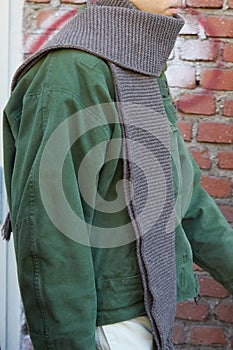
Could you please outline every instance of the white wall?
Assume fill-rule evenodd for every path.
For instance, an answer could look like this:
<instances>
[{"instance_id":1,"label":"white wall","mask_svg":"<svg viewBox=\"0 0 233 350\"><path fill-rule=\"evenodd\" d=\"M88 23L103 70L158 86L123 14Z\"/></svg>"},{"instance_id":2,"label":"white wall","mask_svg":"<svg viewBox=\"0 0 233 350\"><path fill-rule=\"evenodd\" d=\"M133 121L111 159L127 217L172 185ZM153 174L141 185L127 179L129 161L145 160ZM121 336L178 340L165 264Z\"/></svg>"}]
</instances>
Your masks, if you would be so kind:
<instances>
[{"instance_id":1,"label":"white wall","mask_svg":"<svg viewBox=\"0 0 233 350\"><path fill-rule=\"evenodd\" d=\"M20 314L21 310L19 293L16 275L16 270L15 259L12 239L9 244L0 239L0 338L1 350L20 350ZM0 0L0 45L1 49L0 60L0 107L1 115L4 106L9 96L10 88L10 83L13 73L17 67L22 61L22 16L23 0ZM7 208L5 194L3 194L3 198L0 199L2 206L2 216L6 216ZM0 165L2 168L2 122L1 120L0 133ZM2 219L0 216L0 224Z\"/></svg>"}]
</instances>

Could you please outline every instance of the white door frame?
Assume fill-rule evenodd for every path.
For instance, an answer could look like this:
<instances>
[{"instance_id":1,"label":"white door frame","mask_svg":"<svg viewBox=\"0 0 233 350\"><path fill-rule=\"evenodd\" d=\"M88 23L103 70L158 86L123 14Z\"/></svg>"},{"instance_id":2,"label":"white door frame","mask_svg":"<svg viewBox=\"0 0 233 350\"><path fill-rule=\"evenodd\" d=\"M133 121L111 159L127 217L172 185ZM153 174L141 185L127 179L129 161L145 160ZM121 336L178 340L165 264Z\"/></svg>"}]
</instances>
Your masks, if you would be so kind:
<instances>
[{"instance_id":1,"label":"white door frame","mask_svg":"<svg viewBox=\"0 0 233 350\"><path fill-rule=\"evenodd\" d=\"M1 350L20 350L21 304L16 274L16 269L15 258L12 239L8 244L0 239L0 340ZM9 96L10 88L10 83L13 73L17 67L22 62L23 56L23 52L22 47L23 43L22 36L22 12L24 0L0 0L0 45L1 49L0 60L0 111L1 115L4 106ZM7 210L5 191L0 191L0 206L2 209L0 212L0 225L6 214ZM0 172L2 167L2 119L0 125Z\"/></svg>"}]
</instances>

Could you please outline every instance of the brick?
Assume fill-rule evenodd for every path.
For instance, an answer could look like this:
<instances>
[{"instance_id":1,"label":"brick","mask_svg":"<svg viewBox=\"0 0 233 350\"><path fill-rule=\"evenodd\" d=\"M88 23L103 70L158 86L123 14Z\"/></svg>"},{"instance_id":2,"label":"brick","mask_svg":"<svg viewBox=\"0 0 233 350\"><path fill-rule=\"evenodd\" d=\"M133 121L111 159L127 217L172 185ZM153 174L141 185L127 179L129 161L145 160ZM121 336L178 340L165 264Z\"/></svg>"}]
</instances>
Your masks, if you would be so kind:
<instances>
[{"instance_id":1,"label":"brick","mask_svg":"<svg viewBox=\"0 0 233 350\"><path fill-rule=\"evenodd\" d=\"M65 3L78 4L84 3L84 0L62 0L61 3Z\"/></svg>"},{"instance_id":2,"label":"brick","mask_svg":"<svg viewBox=\"0 0 233 350\"><path fill-rule=\"evenodd\" d=\"M185 342L185 333L184 326L178 325L176 323L173 329L173 340L174 344L178 345L179 344L184 344Z\"/></svg>"},{"instance_id":3,"label":"brick","mask_svg":"<svg viewBox=\"0 0 233 350\"><path fill-rule=\"evenodd\" d=\"M232 38L233 36L233 24L232 17L230 16L206 16L204 22L204 26L207 36L216 37L227 37Z\"/></svg>"},{"instance_id":4,"label":"brick","mask_svg":"<svg viewBox=\"0 0 233 350\"><path fill-rule=\"evenodd\" d=\"M200 290L200 295L203 296L218 298L223 298L227 297L229 293L228 292L222 285L209 276L201 276L200 278L199 276Z\"/></svg>"},{"instance_id":5,"label":"brick","mask_svg":"<svg viewBox=\"0 0 233 350\"><path fill-rule=\"evenodd\" d=\"M230 198L231 196L232 187L231 180L227 178L218 178L207 176L202 176L201 180L201 184L202 186L211 196L221 198Z\"/></svg>"},{"instance_id":6,"label":"brick","mask_svg":"<svg viewBox=\"0 0 233 350\"><path fill-rule=\"evenodd\" d=\"M187 122L179 121L178 123L177 121L177 125L185 141L191 141L192 137L192 124L191 122Z\"/></svg>"},{"instance_id":7,"label":"brick","mask_svg":"<svg viewBox=\"0 0 233 350\"><path fill-rule=\"evenodd\" d=\"M231 207L227 205L221 205L220 203L219 207L225 217L229 223L232 223L233 221L233 207Z\"/></svg>"},{"instance_id":8,"label":"brick","mask_svg":"<svg viewBox=\"0 0 233 350\"><path fill-rule=\"evenodd\" d=\"M191 66L170 66L167 71L166 73L168 80L168 82L169 86L174 87L190 88L195 88L196 86L195 68Z\"/></svg>"},{"instance_id":9,"label":"brick","mask_svg":"<svg viewBox=\"0 0 233 350\"><path fill-rule=\"evenodd\" d=\"M195 40L191 39L193 40L187 40L182 44L181 49L181 59L186 60L196 61L198 60L211 61L215 60L218 54L219 43L206 40L203 41L199 40Z\"/></svg>"},{"instance_id":10,"label":"brick","mask_svg":"<svg viewBox=\"0 0 233 350\"><path fill-rule=\"evenodd\" d=\"M211 167L211 162L209 154L210 153L206 150L204 150L190 149L190 151L195 160L200 168L203 169L210 169Z\"/></svg>"},{"instance_id":11,"label":"brick","mask_svg":"<svg viewBox=\"0 0 233 350\"><path fill-rule=\"evenodd\" d=\"M61 17L61 12L58 10L40 10L37 16L37 24L38 28L43 29L47 29L49 26L50 30L54 30L59 29L54 24L56 20L60 15Z\"/></svg>"},{"instance_id":12,"label":"brick","mask_svg":"<svg viewBox=\"0 0 233 350\"><path fill-rule=\"evenodd\" d=\"M40 3L50 3L50 0L24 0L27 2Z\"/></svg>"},{"instance_id":13,"label":"brick","mask_svg":"<svg viewBox=\"0 0 233 350\"><path fill-rule=\"evenodd\" d=\"M227 302L221 302L215 309L215 314L218 320L225 321L223 322L233 323L233 303Z\"/></svg>"},{"instance_id":14,"label":"brick","mask_svg":"<svg viewBox=\"0 0 233 350\"><path fill-rule=\"evenodd\" d=\"M48 35L44 34L40 34L40 35L32 33L24 36L24 53L27 54L31 54L35 52L40 49L43 44L48 41L49 37Z\"/></svg>"},{"instance_id":15,"label":"brick","mask_svg":"<svg viewBox=\"0 0 233 350\"><path fill-rule=\"evenodd\" d=\"M185 14L181 16L183 16L185 20L185 23L183 27L180 32L180 34L189 35L194 35L198 34L199 30L198 20L198 16L196 16L193 14Z\"/></svg>"},{"instance_id":16,"label":"brick","mask_svg":"<svg viewBox=\"0 0 233 350\"><path fill-rule=\"evenodd\" d=\"M182 319L198 321L202 321L206 319L208 317L210 308L209 304L205 302L206 303L199 303L197 306L194 301L190 302L188 301L186 302L182 302L177 304L177 308L176 315L177 318Z\"/></svg>"},{"instance_id":17,"label":"brick","mask_svg":"<svg viewBox=\"0 0 233 350\"><path fill-rule=\"evenodd\" d=\"M233 125L231 124L227 124L215 122L199 122L197 140L200 142L221 143L225 143L229 144L233 142Z\"/></svg>"},{"instance_id":18,"label":"brick","mask_svg":"<svg viewBox=\"0 0 233 350\"><path fill-rule=\"evenodd\" d=\"M233 117L233 100L226 100L224 106L224 110L223 112L224 116Z\"/></svg>"},{"instance_id":19,"label":"brick","mask_svg":"<svg viewBox=\"0 0 233 350\"><path fill-rule=\"evenodd\" d=\"M181 112L193 114L211 115L215 113L216 104L215 103L215 98L212 96L208 94L185 94L181 95L179 100L177 103L177 107Z\"/></svg>"},{"instance_id":20,"label":"brick","mask_svg":"<svg viewBox=\"0 0 233 350\"><path fill-rule=\"evenodd\" d=\"M221 8L223 4L223 0L187 0L186 2L186 6L190 7L199 8Z\"/></svg>"},{"instance_id":21,"label":"brick","mask_svg":"<svg viewBox=\"0 0 233 350\"><path fill-rule=\"evenodd\" d=\"M37 24L38 28L45 30L46 30L46 35L48 31L52 31L57 30L64 26L64 24L70 20L77 12L77 7L76 9L68 10L43 10L39 11L37 18Z\"/></svg>"},{"instance_id":22,"label":"brick","mask_svg":"<svg viewBox=\"0 0 233 350\"><path fill-rule=\"evenodd\" d=\"M225 345L226 343L226 337L223 329L219 327L203 326L192 326L190 332L190 343L194 345L221 345Z\"/></svg>"},{"instance_id":23,"label":"brick","mask_svg":"<svg viewBox=\"0 0 233 350\"><path fill-rule=\"evenodd\" d=\"M233 44L227 43L226 43L224 47L223 56L224 61L229 62L233 62Z\"/></svg>"},{"instance_id":24,"label":"brick","mask_svg":"<svg viewBox=\"0 0 233 350\"><path fill-rule=\"evenodd\" d=\"M200 86L205 89L218 90L224 90L228 91L229 90L233 90L233 69L225 69L205 68L201 73Z\"/></svg>"},{"instance_id":25,"label":"brick","mask_svg":"<svg viewBox=\"0 0 233 350\"><path fill-rule=\"evenodd\" d=\"M233 151L219 151L218 154L218 167L221 169L233 169Z\"/></svg>"},{"instance_id":26,"label":"brick","mask_svg":"<svg viewBox=\"0 0 233 350\"><path fill-rule=\"evenodd\" d=\"M199 266L197 264L193 263L193 270L195 271L199 271L200 272L204 270Z\"/></svg>"}]
</instances>

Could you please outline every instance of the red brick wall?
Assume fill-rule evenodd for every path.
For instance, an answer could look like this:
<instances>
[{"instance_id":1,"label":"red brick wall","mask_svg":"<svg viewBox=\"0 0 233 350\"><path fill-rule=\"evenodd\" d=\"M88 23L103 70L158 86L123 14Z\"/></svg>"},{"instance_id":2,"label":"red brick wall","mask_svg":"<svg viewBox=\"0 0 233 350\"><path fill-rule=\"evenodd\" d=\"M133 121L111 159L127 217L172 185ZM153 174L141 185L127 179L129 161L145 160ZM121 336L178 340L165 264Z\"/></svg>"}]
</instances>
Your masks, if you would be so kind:
<instances>
[{"instance_id":1,"label":"red brick wall","mask_svg":"<svg viewBox=\"0 0 233 350\"><path fill-rule=\"evenodd\" d=\"M186 23L178 39L177 44L170 58L168 73L168 80L179 114L179 127L190 150L203 172L202 185L217 202L229 222L233 224L232 188L233 150L232 146L233 140L233 49L233 1L213 0L187 0L187 6L184 12ZM195 266L199 278L201 289L201 299L197 305L191 301L186 301L178 304L177 311L177 316L174 339L178 349L196 349L200 350L209 349L233 349L233 306L232 299L224 288L216 282L206 273Z\"/></svg>"},{"instance_id":2,"label":"red brick wall","mask_svg":"<svg viewBox=\"0 0 233 350\"><path fill-rule=\"evenodd\" d=\"M186 23L178 39L177 44L170 58L169 66L167 74L169 83L179 114L179 127L193 155L203 172L202 185L216 200L228 220L233 222L232 194L232 185L233 153L232 145L233 139L233 126L232 122L233 112L233 22L233 1L213 0L187 0L187 6L183 14L186 19Z\"/></svg>"},{"instance_id":3,"label":"red brick wall","mask_svg":"<svg viewBox=\"0 0 233 350\"><path fill-rule=\"evenodd\" d=\"M232 147L233 137L233 126L232 122L233 110L233 0L187 0L187 6L183 13L186 23L178 39L177 44L170 57L167 74L169 83L179 115L179 127L187 144L200 167L203 171L202 185L215 199L229 222L233 225L232 187L233 151ZM174 338L177 349L200 350L214 349L219 350L228 350L233 348L233 302L227 291L206 273L195 266L201 284L201 299L197 305L192 301L187 301L179 304L177 310L177 317ZM24 51L25 57L38 49L49 37L69 19L73 16L77 8L82 1L76 0L27 0L25 4L24 17ZM22 346L24 350L29 350L28 338Z\"/></svg>"}]
</instances>

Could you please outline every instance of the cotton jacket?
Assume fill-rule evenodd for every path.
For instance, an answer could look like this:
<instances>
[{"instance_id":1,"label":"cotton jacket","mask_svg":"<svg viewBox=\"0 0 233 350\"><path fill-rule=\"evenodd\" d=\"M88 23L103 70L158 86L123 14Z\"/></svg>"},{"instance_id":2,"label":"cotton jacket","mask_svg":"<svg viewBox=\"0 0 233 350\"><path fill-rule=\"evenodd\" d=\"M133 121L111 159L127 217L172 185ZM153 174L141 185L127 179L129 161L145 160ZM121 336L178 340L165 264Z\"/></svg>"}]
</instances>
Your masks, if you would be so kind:
<instances>
[{"instance_id":1,"label":"cotton jacket","mask_svg":"<svg viewBox=\"0 0 233 350\"><path fill-rule=\"evenodd\" d=\"M123 209L118 212L110 213L103 212L98 205L99 197L110 202L117 198L117 185L123 176L123 167L120 148L115 150L116 158L108 161L110 140L121 138L121 128L119 123L110 124L101 105L110 104L111 113L118 119L113 82L108 64L103 60L87 53L71 49L52 51L32 67L19 82L14 90L4 111L3 123L4 141L4 166L6 187L13 228L19 283L31 337L36 350L48 349L61 350L95 350L95 326L118 322L145 314L141 278L136 256L136 241L114 248L98 248L86 245L74 238L77 233L82 235L84 227L65 221L66 204L57 200L57 170L52 175L54 180L50 184L49 192L54 200L53 210L65 225L70 235L66 235L51 218L42 198L40 176L43 153L53 134L61 124L77 112L81 113L91 107L89 114L94 126L88 131L85 116L77 121L75 125L80 136L75 142L71 144L62 164L62 186L66 199L73 211L88 227L87 233L90 227L120 227L129 221L127 210ZM213 200L200 185L200 171L189 152L177 127L176 120L177 116L167 84L165 75L163 72L158 81L166 113L170 124L175 201L176 225L177 301L198 296L199 289L198 283L193 271L193 261L208 272L231 292L233 291L233 232ZM71 137L71 130L64 129L56 150L51 156L51 168L58 160L65 141ZM85 166L82 178L84 188L88 195L87 201L80 187L79 170L85 158ZM91 179L91 174L96 174L95 185ZM96 110L92 111L92 106L98 106ZM98 151L92 152L98 144Z\"/></svg>"}]
</instances>

